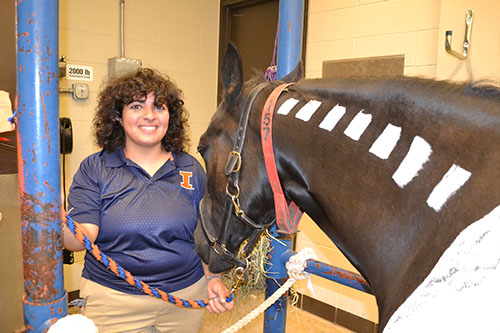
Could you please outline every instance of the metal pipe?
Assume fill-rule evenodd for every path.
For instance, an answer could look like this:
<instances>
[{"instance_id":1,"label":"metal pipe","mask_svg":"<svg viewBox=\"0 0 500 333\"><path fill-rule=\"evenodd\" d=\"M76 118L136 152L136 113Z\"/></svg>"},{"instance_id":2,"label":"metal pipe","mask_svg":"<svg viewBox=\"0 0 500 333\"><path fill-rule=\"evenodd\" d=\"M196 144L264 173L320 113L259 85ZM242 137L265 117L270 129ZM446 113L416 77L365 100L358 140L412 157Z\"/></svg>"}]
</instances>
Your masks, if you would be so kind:
<instances>
[{"instance_id":1,"label":"metal pipe","mask_svg":"<svg viewBox=\"0 0 500 333\"><path fill-rule=\"evenodd\" d=\"M309 259L306 262L305 272L316 275L343 285L369 294L373 294L371 288L366 280L359 274L340 268L327 264L317 260ZM282 263L285 264L289 261L290 257L296 254L296 252L290 251L285 251L281 256Z\"/></svg>"},{"instance_id":2,"label":"metal pipe","mask_svg":"<svg viewBox=\"0 0 500 333\"><path fill-rule=\"evenodd\" d=\"M306 263L306 267L305 271L309 273L314 274L349 287L353 288L366 293L372 294L371 288L364 278L361 275L318 261L310 259Z\"/></svg>"},{"instance_id":3,"label":"metal pipe","mask_svg":"<svg viewBox=\"0 0 500 333\"><path fill-rule=\"evenodd\" d=\"M302 53L302 41L304 9L304 0L280 0L279 5L279 30L277 58L277 79L281 79L291 72L292 72L301 59ZM269 278L266 282L266 298L273 294L280 287L281 287L288 277L283 257L288 255L291 251L292 241L292 235L278 234L275 225L271 231L274 237L280 237L279 241L271 238L271 247L273 250L268 254L269 262L267 269ZM287 294L285 294L264 312L264 332L269 333L285 332L286 328Z\"/></svg>"},{"instance_id":4,"label":"metal pipe","mask_svg":"<svg viewBox=\"0 0 500 333\"><path fill-rule=\"evenodd\" d=\"M124 32L124 12L125 0L120 0L120 7L119 5L120 11L119 15L120 17L119 21L120 23L119 31L120 49L120 57L123 58L125 57L125 51Z\"/></svg>"},{"instance_id":5,"label":"metal pipe","mask_svg":"<svg viewBox=\"0 0 500 333\"><path fill-rule=\"evenodd\" d=\"M43 332L58 319L67 315L67 294L64 289L61 226L61 213L59 147L58 37L59 19L58 15L59 5L58 0L24 0L17 2L17 46L16 50L17 70L17 101L16 106L17 118L18 174L19 180L20 214L23 250L24 288L24 317L28 332Z\"/></svg>"},{"instance_id":6,"label":"metal pipe","mask_svg":"<svg viewBox=\"0 0 500 333\"><path fill-rule=\"evenodd\" d=\"M278 80L281 79L294 70L296 66L302 58L302 41L303 33L304 11L304 0L281 0L279 6L279 30L277 68L277 76Z\"/></svg>"},{"instance_id":7,"label":"metal pipe","mask_svg":"<svg viewBox=\"0 0 500 333\"><path fill-rule=\"evenodd\" d=\"M269 230L272 236L270 240L270 250L267 256L268 260L265 267L267 274L265 297L267 299L285 283L288 278L288 274L285 265L289 257L293 254L291 250L292 241L294 234L286 234L278 233L276 229L276 224ZM264 312L264 327L263 331L267 333L282 333L286 332L286 320L288 300L287 299L287 292Z\"/></svg>"}]
</instances>

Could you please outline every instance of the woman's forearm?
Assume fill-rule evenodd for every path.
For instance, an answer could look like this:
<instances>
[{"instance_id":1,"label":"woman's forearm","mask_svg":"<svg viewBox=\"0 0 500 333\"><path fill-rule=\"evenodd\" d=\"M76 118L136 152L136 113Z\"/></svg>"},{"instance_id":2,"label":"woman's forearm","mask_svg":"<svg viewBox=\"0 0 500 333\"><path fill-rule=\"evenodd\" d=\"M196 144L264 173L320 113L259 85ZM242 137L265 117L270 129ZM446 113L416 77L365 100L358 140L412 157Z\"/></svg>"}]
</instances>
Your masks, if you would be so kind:
<instances>
[{"instance_id":1,"label":"woman's forearm","mask_svg":"<svg viewBox=\"0 0 500 333\"><path fill-rule=\"evenodd\" d=\"M68 250L77 252L85 250L85 246L81 243L66 225L63 220L63 230L62 234L63 238L63 247ZM96 240L99 229L99 227L93 224L80 224L80 226L87 237L93 242Z\"/></svg>"}]
</instances>

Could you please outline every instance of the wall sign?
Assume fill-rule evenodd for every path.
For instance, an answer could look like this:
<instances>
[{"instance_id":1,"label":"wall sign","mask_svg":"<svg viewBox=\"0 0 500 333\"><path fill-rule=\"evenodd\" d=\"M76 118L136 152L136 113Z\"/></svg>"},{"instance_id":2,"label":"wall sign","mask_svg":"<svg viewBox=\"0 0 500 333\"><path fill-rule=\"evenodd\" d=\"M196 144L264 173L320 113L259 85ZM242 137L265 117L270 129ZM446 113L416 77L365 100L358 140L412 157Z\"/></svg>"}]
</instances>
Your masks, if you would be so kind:
<instances>
[{"instance_id":1,"label":"wall sign","mask_svg":"<svg viewBox=\"0 0 500 333\"><path fill-rule=\"evenodd\" d=\"M89 66L85 66L68 64L66 66L66 78L69 80L91 81L93 81L93 67Z\"/></svg>"}]
</instances>

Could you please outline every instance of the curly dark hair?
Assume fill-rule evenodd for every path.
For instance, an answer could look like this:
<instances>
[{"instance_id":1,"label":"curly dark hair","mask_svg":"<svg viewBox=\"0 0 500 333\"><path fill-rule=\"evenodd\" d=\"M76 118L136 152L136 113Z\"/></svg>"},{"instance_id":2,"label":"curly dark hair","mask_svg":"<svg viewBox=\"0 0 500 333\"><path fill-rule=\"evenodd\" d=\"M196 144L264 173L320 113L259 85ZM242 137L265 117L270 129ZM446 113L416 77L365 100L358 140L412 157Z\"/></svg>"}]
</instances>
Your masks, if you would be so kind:
<instances>
[{"instance_id":1,"label":"curly dark hair","mask_svg":"<svg viewBox=\"0 0 500 333\"><path fill-rule=\"evenodd\" d=\"M93 123L96 144L106 151L114 151L125 144L125 133L121 121L123 108L135 100L145 98L153 91L155 98L155 105L167 105L170 116L168 130L162 141L162 149L176 153L184 152L188 147L189 141L187 134L187 126L188 114L184 107L184 102L181 98L183 93L168 76L149 68L140 68L135 72L129 73L109 80L100 91L97 99L98 103Z\"/></svg>"}]
</instances>

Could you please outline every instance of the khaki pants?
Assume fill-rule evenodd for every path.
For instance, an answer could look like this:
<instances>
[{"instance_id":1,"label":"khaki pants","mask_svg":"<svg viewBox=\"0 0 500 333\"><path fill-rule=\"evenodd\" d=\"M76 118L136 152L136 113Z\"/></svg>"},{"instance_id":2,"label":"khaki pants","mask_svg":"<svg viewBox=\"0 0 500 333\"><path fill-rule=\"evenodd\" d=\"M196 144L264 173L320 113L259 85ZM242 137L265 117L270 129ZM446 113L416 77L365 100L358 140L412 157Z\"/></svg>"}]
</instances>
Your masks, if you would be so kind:
<instances>
[{"instance_id":1,"label":"khaki pants","mask_svg":"<svg viewBox=\"0 0 500 333\"><path fill-rule=\"evenodd\" d=\"M80 293L81 297L85 299L86 303L82 308L81 314L93 320L100 333L110 332L114 333L121 332L139 333L146 332L199 332L202 322L205 310L201 309L182 308L152 296L146 295L136 295L120 292L103 286L86 279L82 278ZM187 288L171 293L176 296L188 300L207 299L207 283L204 277Z\"/></svg>"}]
</instances>

